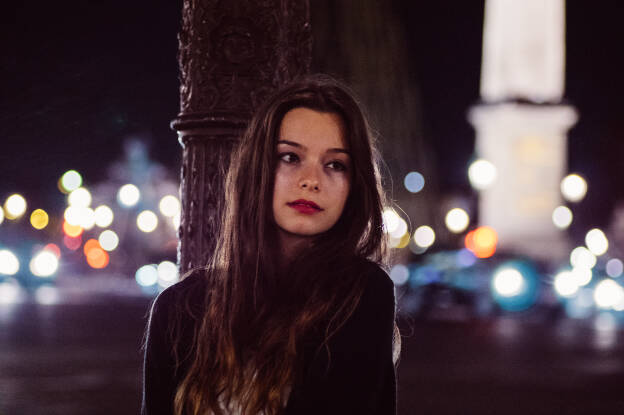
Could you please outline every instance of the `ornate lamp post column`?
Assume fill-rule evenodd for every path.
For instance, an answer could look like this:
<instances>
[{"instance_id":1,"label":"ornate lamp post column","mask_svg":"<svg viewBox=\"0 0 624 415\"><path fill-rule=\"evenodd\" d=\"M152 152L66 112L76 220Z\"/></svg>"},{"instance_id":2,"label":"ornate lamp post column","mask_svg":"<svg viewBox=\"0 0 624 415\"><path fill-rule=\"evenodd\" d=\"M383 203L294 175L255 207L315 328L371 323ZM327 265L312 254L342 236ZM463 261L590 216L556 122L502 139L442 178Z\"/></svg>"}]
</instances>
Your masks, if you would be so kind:
<instances>
[{"instance_id":1,"label":"ornate lamp post column","mask_svg":"<svg viewBox=\"0 0 624 415\"><path fill-rule=\"evenodd\" d=\"M224 180L229 164L230 154L254 109L274 89L309 70L312 43L308 0L263 0L259 1L235 0L220 2L209 0L183 0L182 29L179 34L180 96L180 113L172 123L183 149L181 184L182 214L178 233L179 239L178 259L181 273L206 264L213 254L218 233L218 224L223 202Z\"/></svg>"}]
</instances>

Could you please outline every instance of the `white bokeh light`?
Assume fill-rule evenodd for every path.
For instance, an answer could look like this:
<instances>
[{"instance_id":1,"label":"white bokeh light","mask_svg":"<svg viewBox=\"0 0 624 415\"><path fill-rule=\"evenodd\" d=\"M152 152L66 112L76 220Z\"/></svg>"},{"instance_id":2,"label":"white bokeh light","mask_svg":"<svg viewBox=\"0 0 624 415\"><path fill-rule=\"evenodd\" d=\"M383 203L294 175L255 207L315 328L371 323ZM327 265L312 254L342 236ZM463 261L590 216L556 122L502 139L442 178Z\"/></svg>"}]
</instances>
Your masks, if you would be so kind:
<instances>
[{"instance_id":1,"label":"white bokeh light","mask_svg":"<svg viewBox=\"0 0 624 415\"><path fill-rule=\"evenodd\" d=\"M384 228L387 233L391 233L395 231L399 225L400 219L399 215L392 209L385 209L382 215L383 220Z\"/></svg>"},{"instance_id":2,"label":"white bokeh light","mask_svg":"<svg viewBox=\"0 0 624 415\"><path fill-rule=\"evenodd\" d=\"M594 290L594 301L599 308L607 309L612 308L619 304L622 300L624 296L624 289L617 283L613 280L609 279L604 279L597 284Z\"/></svg>"},{"instance_id":3,"label":"white bokeh light","mask_svg":"<svg viewBox=\"0 0 624 415\"><path fill-rule=\"evenodd\" d=\"M131 207L137 204L140 198L140 192L137 186L133 184L126 184L121 187L118 192L117 197L118 202L122 205L126 207Z\"/></svg>"},{"instance_id":4,"label":"white bokeh light","mask_svg":"<svg viewBox=\"0 0 624 415\"><path fill-rule=\"evenodd\" d=\"M0 205L0 225L4 220L4 210Z\"/></svg>"},{"instance_id":5,"label":"white bokeh light","mask_svg":"<svg viewBox=\"0 0 624 415\"><path fill-rule=\"evenodd\" d=\"M137 225L139 229L143 232L147 233L151 232L155 230L158 224L158 218L155 213L149 210L143 210L137 217Z\"/></svg>"},{"instance_id":6,"label":"white bokeh light","mask_svg":"<svg viewBox=\"0 0 624 415\"><path fill-rule=\"evenodd\" d=\"M180 202L176 196L170 195L166 195L160 200L159 205L159 209L162 214L167 217L173 217L180 212Z\"/></svg>"},{"instance_id":7,"label":"white bokeh light","mask_svg":"<svg viewBox=\"0 0 624 415\"><path fill-rule=\"evenodd\" d=\"M0 251L0 274L7 275L15 275L19 271L20 265L19 261L16 255L9 250L5 249Z\"/></svg>"},{"instance_id":8,"label":"white bokeh light","mask_svg":"<svg viewBox=\"0 0 624 415\"><path fill-rule=\"evenodd\" d=\"M25 213L27 206L26 200L22 195L18 194L13 194L8 197L5 202L5 206L7 217L11 218L15 218L19 217Z\"/></svg>"},{"instance_id":9,"label":"white bokeh light","mask_svg":"<svg viewBox=\"0 0 624 415\"><path fill-rule=\"evenodd\" d=\"M86 207L90 206L92 199L91 193L84 187L79 188L74 190L69 194L68 199L68 203L70 206L81 207Z\"/></svg>"},{"instance_id":10,"label":"white bokeh light","mask_svg":"<svg viewBox=\"0 0 624 415\"><path fill-rule=\"evenodd\" d=\"M73 170L68 170L70 171L65 172L61 178L61 185L66 192L71 192L79 188L82 184L82 177L77 171Z\"/></svg>"},{"instance_id":11,"label":"white bokeh light","mask_svg":"<svg viewBox=\"0 0 624 415\"><path fill-rule=\"evenodd\" d=\"M151 286L156 284L158 280L158 272L156 264L148 264L150 265L145 265L141 267L136 271L135 276L136 281L140 286L147 287Z\"/></svg>"},{"instance_id":12,"label":"white bokeh light","mask_svg":"<svg viewBox=\"0 0 624 415\"><path fill-rule=\"evenodd\" d=\"M158 280L158 284L162 287L167 287L177 282L179 278L178 269L174 263L170 261L163 261L157 266Z\"/></svg>"},{"instance_id":13,"label":"white bokeh light","mask_svg":"<svg viewBox=\"0 0 624 415\"><path fill-rule=\"evenodd\" d=\"M99 227L103 228L107 227L111 225L114 219L114 214L111 208L106 205L100 205L94 210L95 216L95 224Z\"/></svg>"},{"instance_id":14,"label":"white bokeh light","mask_svg":"<svg viewBox=\"0 0 624 415\"><path fill-rule=\"evenodd\" d=\"M624 265L622 261L620 259L616 258L612 258L606 262L606 272L610 277L615 278L619 277L624 271Z\"/></svg>"},{"instance_id":15,"label":"white bokeh light","mask_svg":"<svg viewBox=\"0 0 624 415\"><path fill-rule=\"evenodd\" d=\"M99 235L98 240L102 249L110 252L116 249L119 243L119 237L114 231L110 230L105 230Z\"/></svg>"},{"instance_id":16,"label":"white bokeh light","mask_svg":"<svg viewBox=\"0 0 624 415\"><path fill-rule=\"evenodd\" d=\"M395 229L391 232L389 233L392 238L397 238L399 239L403 237L408 230L408 226L406 221L404 219L400 218L399 219L398 224Z\"/></svg>"},{"instance_id":17,"label":"white bokeh light","mask_svg":"<svg viewBox=\"0 0 624 415\"><path fill-rule=\"evenodd\" d=\"M590 269L594 267L596 263L596 256L590 251L585 247L577 247L572 250L570 257L570 262L573 267L577 268L586 268Z\"/></svg>"},{"instance_id":18,"label":"white bokeh light","mask_svg":"<svg viewBox=\"0 0 624 415\"><path fill-rule=\"evenodd\" d=\"M607 252L609 245L608 240L606 236L602 230L595 228L587 232L585 239L585 243L588 248L594 255L598 256L602 255Z\"/></svg>"},{"instance_id":19,"label":"white bokeh light","mask_svg":"<svg viewBox=\"0 0 624 415\"><path fill-rule=\"evenodd\" d=\"M555 276L554 281L554 287L556 292L562 297L571 297L577 293L579 289L579 287L570 271L561 271Z\"/></svg>"},{"instance_id":20,"label":"white bokeh light","mask_svg":"<svg viewBox=\"0 0 624 415\"><path fill-rule=\"evenodd\" d=\"M58 258L50 251L45 250L38 253L32 258L30 262L29 267L33 275L40 277L49 277L57 271L58 267Z\"/></svg>"},{"instance_id":21,"label":"white bokeh light","mask_svg":"<svg viewBox=\"0 0 624 415\"><path fill-rule=\"evenodd\" d=\"M445 219L445 223L447 227L451 232L456 233L460 233L464 231L468 227L470 220L468 213L464 210L460 208L453 208L446 214Z\"/></svg>"},{"instance_id":22,"label":"white bokeh light","mask_svg":"<svg viewBox=\"0 0 624 415\"><path fill-rule=\"evenodd\" d=\"M525 283L524 278L520 272L513 268L505 268L496 272L493 278L492 284L496 292L503 297L510 297L518 295L523 291Z\"/></svg>"},{"instance_id":23,"label":"white bokeh light","mask_svg":"<svg viewBox=\"0 0 624 415\"><path fill-rule=\"evenodd\" d=\"M497 177L497 169L491 162L483 159L478 159L471 164L468 170L468 174L471 185L478 190L483 190L491 186L495 181Z\"/></svg>"},{"instance_id":24,"label":"white bokeh light","mask_svg":"<svg viewBox=\"0 0 624 415\"><path fill-rule=\"evenodd\" d=\"M584 286L590 283L593 277L593 273L591 268L581 267L574 267L571 272L571 275L575 282L579 287Z\"/></svg>"},{"instance_id":25,"label":"white bokeh light","mask_svg":"<svg viewBox=\"0 0 624 415\"><path fill-rule=\"evenodd\" d=\"M88 207L80 209L81 213L79 226L80 226L84 229L88 230L92 229L95 225L96 219L94 210Z\"/></svg>"},{"instance_id":26,"label":"white bokeh light","mask_svg":"<svg viewBox=\"0 0 624 415\"><path fill-rule=\"evenodd\" d=\"M435 233L433 229L426 225L424 225L419 227L414 231L413 238L415 244L419 247L423 248L427 248L431 246L435 241Z\"/></svg>"},{"instance_id":27,"label":"white bokeh light","mask_svg":"<svg viewBox=\"0 0 624 415\"><path fill-rule=\"evenodd\" d=\"M559 206L555 208L552 214L552 220L555 226L560 229L567 229L570 225L573 219L573 215L571 211L568 207L564 206Z\"/></svg>"},{"instance_id":28,"label":"white bokeh light","mask_svg":"<svg viewBox=\"0 0 624 415\"><path fill-rule=\"evenodd\" d=\"M587 190L587 183L584 178L577 174L570 174L563 179L560 186L561 192L565 199L571 202L577 202L583 199L586 194Z\"/></svg>"},{"instance_id":29,"label":"white bokeh light","mask_svg":"<svg viewBox=\"0 0 624 415\"><path fill-rule=\"evenodd\" d=\"M177 230L180 226L181 216L181 214L179 213L177 214L171 218L171 222L170 223L172 224L173 228Z\"/></svg>"}]
</instances>

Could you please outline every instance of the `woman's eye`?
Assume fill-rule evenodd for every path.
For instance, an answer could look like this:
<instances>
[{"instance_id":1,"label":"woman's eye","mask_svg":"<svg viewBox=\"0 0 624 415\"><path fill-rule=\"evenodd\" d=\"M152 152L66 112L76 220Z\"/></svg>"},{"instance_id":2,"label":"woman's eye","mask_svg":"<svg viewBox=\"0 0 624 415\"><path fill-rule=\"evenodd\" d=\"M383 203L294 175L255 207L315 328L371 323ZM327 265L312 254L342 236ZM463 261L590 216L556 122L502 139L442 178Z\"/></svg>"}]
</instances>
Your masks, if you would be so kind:
<instances>
[{"instance_id":1,"label":"woman's eye","mask_svg":"<svg viewBox=\"0 0 624 415\"><path fill-rule=\"evenodd\" d=\"M338 161L333 161L327 164L327 166L331 169L338 171L345 171L347 170L347 166L342 162Z\"/></svg>"},{"instance_id":2,"label":"woman's eye","mask_svg":"<svg viewBox=\"0 0 624 415\"><path fill-rule=\"evenodd\" d=\"M290 164L299 161L299 157L296 154L292 153L283 153L278 155L279 159L284 162Z\"/></svg>"}]
</instances>

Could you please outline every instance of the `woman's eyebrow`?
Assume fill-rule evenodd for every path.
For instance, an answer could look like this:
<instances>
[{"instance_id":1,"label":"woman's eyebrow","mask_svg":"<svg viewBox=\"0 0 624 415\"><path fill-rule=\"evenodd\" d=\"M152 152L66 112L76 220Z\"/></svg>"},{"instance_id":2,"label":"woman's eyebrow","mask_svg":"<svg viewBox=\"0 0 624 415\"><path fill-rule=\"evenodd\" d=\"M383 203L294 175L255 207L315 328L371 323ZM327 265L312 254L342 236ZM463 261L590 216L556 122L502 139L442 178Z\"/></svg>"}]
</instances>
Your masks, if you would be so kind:
<instances>
[{"instance_id":1,"label":"woman's eyebrow","mask_svg":"<svg viewBox=\"0 0 624 415\"><path fill-rule=\"evenodd\" d=\"M296 147L305 149L305 146L302 145L296 142L291 141L287 140L278 140L278 143L276 144L285 144L290 145Z\"/></svg>"},{"instance_id":2,"label":"woman's eyebrow","mask_svg":"<svg viewBox=\"0 0 624 415\"><path fill-rule=\"evenodd\" d=\"M306 148L305 146L299 143L287 140L278 140L278 144L284 144L293 146L305 150ZM350 156L350 152L347 150L343 148L331 148L325 151L328 153L342 153Z\"/></svg>"}]
</instances>

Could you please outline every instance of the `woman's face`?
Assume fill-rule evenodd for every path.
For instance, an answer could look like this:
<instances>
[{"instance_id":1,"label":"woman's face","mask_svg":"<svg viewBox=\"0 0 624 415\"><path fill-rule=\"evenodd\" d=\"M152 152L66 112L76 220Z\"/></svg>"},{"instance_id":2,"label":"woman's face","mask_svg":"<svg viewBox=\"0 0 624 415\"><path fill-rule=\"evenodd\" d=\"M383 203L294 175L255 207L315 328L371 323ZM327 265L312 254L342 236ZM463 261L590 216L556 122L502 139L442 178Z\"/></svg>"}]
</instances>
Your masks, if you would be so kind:
<instances>
[{"instance_id":1,"label":"woman's face","mask_svg":"<svg viewBox=\"0 0 624 415\"><path fill-rule=\"evenodd\" d=\"M280 127L276 152L278 157L273 198L273 215L276 222L282 243L296 242L326 232L337 222L343 211L350 189L351 162L343 131L343 122L338 114L321 112L301 107L290 110L284 117Z\"/></svg>"}]
</instances>

